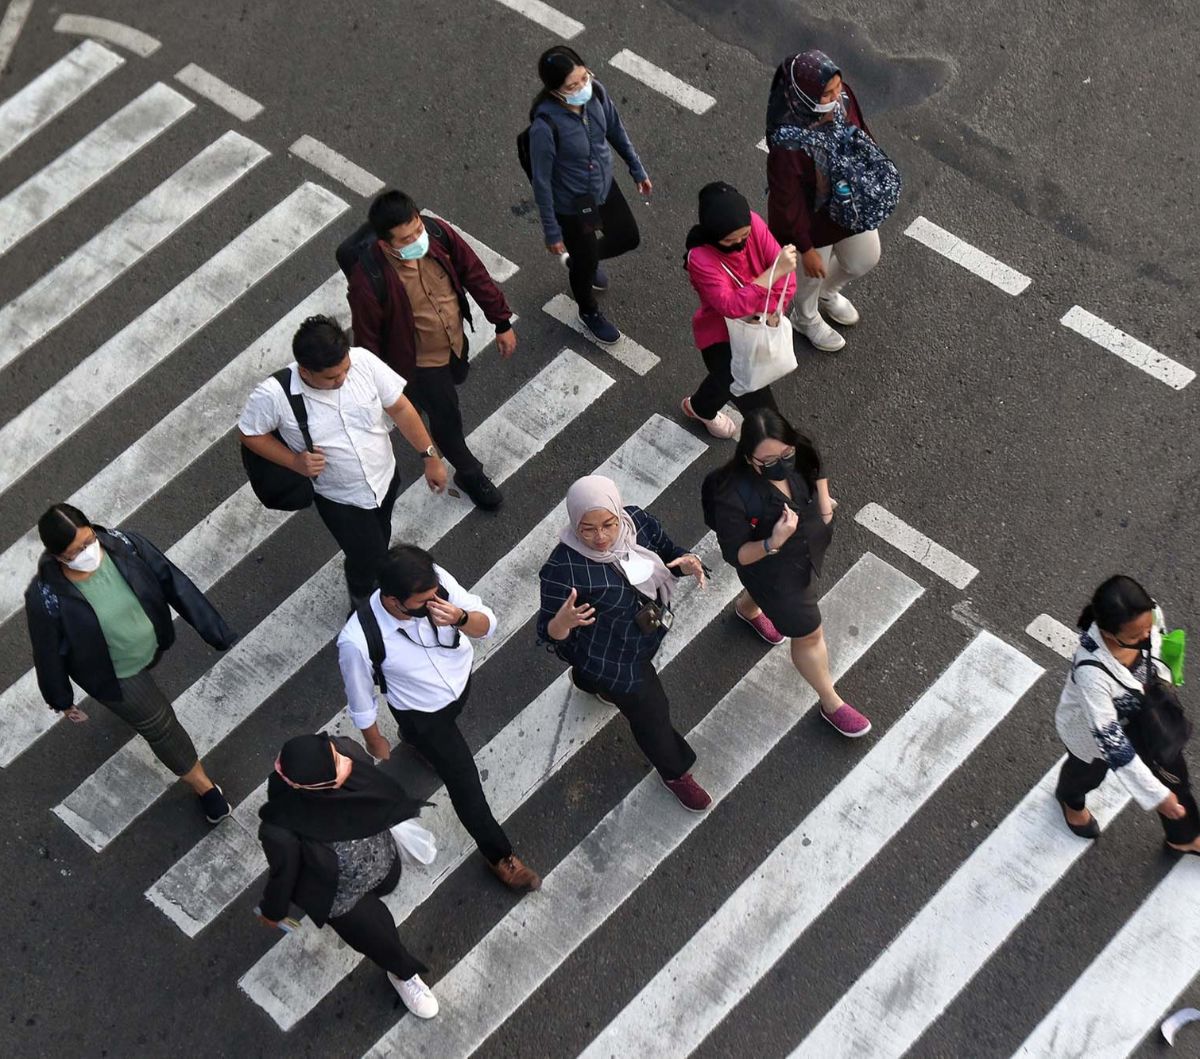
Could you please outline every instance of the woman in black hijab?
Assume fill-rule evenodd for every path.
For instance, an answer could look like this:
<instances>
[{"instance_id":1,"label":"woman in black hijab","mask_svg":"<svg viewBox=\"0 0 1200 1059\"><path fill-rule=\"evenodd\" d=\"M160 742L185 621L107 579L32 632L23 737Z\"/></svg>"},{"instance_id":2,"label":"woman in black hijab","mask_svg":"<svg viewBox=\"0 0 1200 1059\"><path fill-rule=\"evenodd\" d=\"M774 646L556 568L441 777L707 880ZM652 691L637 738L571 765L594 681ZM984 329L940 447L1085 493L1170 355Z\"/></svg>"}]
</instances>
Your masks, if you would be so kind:
<instances>
[{"instance_id":1,"label":"woman in black hijab","mask_svg":"<svg viewBox=\"0 0 1200 1059\"><path fill-rule=\"evenodd\" d=\"M427 968L402 945L393 918L380 898L395 889L401 874L400 858L390 827L418 815L420 806L351 739L313 734L294 737L284 744L268 783L268 800L260 810L260 837L269 865L269 875L260 905L260 916L267 925L278 926L293 902L305 911L319 928L327 922L350 947L383 967L404 1004L421 1019L437 1015L438 1003L419 975Z\"/></svg>"}]
</instances>

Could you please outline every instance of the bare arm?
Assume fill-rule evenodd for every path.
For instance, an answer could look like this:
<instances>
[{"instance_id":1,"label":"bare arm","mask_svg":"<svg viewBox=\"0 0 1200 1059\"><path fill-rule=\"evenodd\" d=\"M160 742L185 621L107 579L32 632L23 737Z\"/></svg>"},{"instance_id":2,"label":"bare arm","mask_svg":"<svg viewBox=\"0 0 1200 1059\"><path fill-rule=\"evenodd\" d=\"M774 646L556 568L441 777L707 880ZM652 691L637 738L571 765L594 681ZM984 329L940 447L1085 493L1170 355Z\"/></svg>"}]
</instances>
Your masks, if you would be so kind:
<instances>
[{"instance_id":1,"label":"bare arm","mask_svg":"<svg viewBox=\"0 0 1200 1059\"><path fill-rule=\"evenodd\" d=\"M445 465L439 456L426 456L425 453L433 446L433 442L419 413L408 398L401 395L397 401L385 410L396 425L400 433L413 448L424 456L425 478L431 490L436 493L442 493L446 489L447 475Z\"/></svg>"},{"instance_id":2,"label":"bare arm","mask_svg":"<svg viewBox=\"0 0 1200 1059\"><path fill-rule=\"evenodd\" d=\"M325 458L318 447L312 452L295 453L272 434L248 435L239 430L239 436L242 444L251 451L267 460L310 478L315 477L323 471L325 464Z\"/></svg>"}]
</instances>

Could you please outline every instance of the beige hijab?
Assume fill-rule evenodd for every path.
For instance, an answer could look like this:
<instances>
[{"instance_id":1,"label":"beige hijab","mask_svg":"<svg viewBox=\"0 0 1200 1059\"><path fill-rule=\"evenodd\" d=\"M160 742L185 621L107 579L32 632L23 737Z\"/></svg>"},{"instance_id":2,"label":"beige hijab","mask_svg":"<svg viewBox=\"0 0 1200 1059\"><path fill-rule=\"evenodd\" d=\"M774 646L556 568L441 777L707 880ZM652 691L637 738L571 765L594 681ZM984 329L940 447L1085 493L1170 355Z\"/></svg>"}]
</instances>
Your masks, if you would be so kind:
<instances>
[{"instance_id":1,"label":"beige hijab","mask_svg":"<svg viewBox=\"0 0 1200 1059\"><path fill-rule=\"evenodd\" d=\"M569 523L560 533L560 540L579 554L599 563L618 564L625 578L641 593L664 603L669 602L675 578L657 554L637 543L635 525L624 508L616 484L609 478L597 474L578 479L568 490L566 501ZM597 509L609 511L620 519L620 530L609 551L598 551L585 544L577 535L577 527L587 513Z\"/></svg>"}]
</instances>

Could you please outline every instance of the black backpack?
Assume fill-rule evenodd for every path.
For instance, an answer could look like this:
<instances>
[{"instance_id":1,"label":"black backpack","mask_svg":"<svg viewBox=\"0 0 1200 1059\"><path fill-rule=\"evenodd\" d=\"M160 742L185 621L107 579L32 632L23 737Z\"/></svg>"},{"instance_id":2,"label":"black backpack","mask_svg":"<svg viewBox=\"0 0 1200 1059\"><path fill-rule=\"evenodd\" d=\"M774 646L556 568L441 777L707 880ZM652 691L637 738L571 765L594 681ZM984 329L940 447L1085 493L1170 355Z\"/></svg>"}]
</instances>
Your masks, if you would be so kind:
<instances>
[{"instance_id":1,"label":"black backpack","mask_svg":"<svg viewBox=\"0 0 1200 1059\"><path fill-rule=\"evenodd\" d=\"M369 222L364 222L340 243L335 252L338 265L349 281L356 264L361 263L371 283L377 300L382 308L387 305L387 286L379 260L372 250L378 238ZM451 253L451 243L448 235L437 219L427 215L422 215L422 220L431 241L436 241L447 253Z\"/></svg>"},{"instance_id":2,"label":"black backpack","mask_svg":"<svg viewBox=\"0 0 1200 1059\"><path fill-rule=\"evenodd\" d=\"M356 599L354 605L367 645L375 681L380 693L386 696L387 686L382 667L386 654L382 633L370 603L370 597Z\"/></svg>"},{"instance_id":3,"label":"black backpack","mask_svg":"<svg viewBox=\"0 0 1200 1059\"><path fill-rule=\"evenodd\" d=\"M250 484L257 498L266 508L284 511L299 511L311 505L315 496L312 479L272 462L241 444L241 458ZM271 376L283 390L290 404L308 451L312 453L314 446L309 432L305 403L302 395L290 393L291 367L285 367ZM277 430L270 435L283 442L280 432Z\"/></svg>"},{"instance_id":4,"label":"black backpack","mask_svg":"<svg viewBox=\"0 0 1200 1059\"><path fill-rule=\"evenodd\" d=\"M1140 746L1153 761L1161 764L1176 761L1193 732L1193 725L1186 715L1173 687L1165 683L1158 675L1152 658L1146 654L1147 679L1141 694L1142 706L1127 723L1127 728ZM1094 659L1085 659L1073 665L1071 677L1073 682L1075 670L1086 665L1101 669L1115 682L1125 688L1124 682L1117 679L1103 663Z\"/></svg>"},{"instance_id":5,"label":"black backpack","mask_svg":"<svg viewBox=\"0 0 1200 1059\"><path fill-rule=\"evenodd\" d=\"M532 165L530 149L530 140L532 123L519 133L516 140L518 161L528 180L532 183ZM556 150L558 145L558 133L557 126L545 115L539 115L533 120L543 120L548 122L551 128Z\"/></svg>"}]
</instances>

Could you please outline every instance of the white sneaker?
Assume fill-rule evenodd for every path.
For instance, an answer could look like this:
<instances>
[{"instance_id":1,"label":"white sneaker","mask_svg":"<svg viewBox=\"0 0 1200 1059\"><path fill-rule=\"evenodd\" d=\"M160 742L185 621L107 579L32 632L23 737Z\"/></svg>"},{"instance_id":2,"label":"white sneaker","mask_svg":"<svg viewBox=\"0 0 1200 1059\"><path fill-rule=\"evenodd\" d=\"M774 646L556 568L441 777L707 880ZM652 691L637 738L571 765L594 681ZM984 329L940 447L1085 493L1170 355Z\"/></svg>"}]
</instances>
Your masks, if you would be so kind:
<instances>
[{"instance_id":1,"label":"white sneaker","mask_svg":"<svg viewBox=\"0 0 1200 1059\"><path fill-rule=\"evenodd\" d=\"M819 299L820 310L832 321L843 326L852 326L860 322L860 315L854 305L844 296L838 293L823 297Z\"/></svg>"},{"instance_id":2,"label":"white sneaker","mask_svg":"<svg viewBox=\"0 0 1200 1059\"><path fill-rule=\"evenodd\" d=\"M834 330L821 318L812 323L797 324L796 329L807 338L817 350L825 352L835 352L842 349L846 345L844 337Z\"/></svg>"},{"instance_id":3,"label":"white sneaker","mask_svg":"<svg viewBox=\"0 0 1200 1059\"><path fill-rule=\"evenodd\" d=\"M407 1008L416 1016L423 1019L428 1019L437 1015L439 1010L438 1002L430 990L418 975L403 981L389 971L388 978Z\"/></svg>"}]
</instances>

